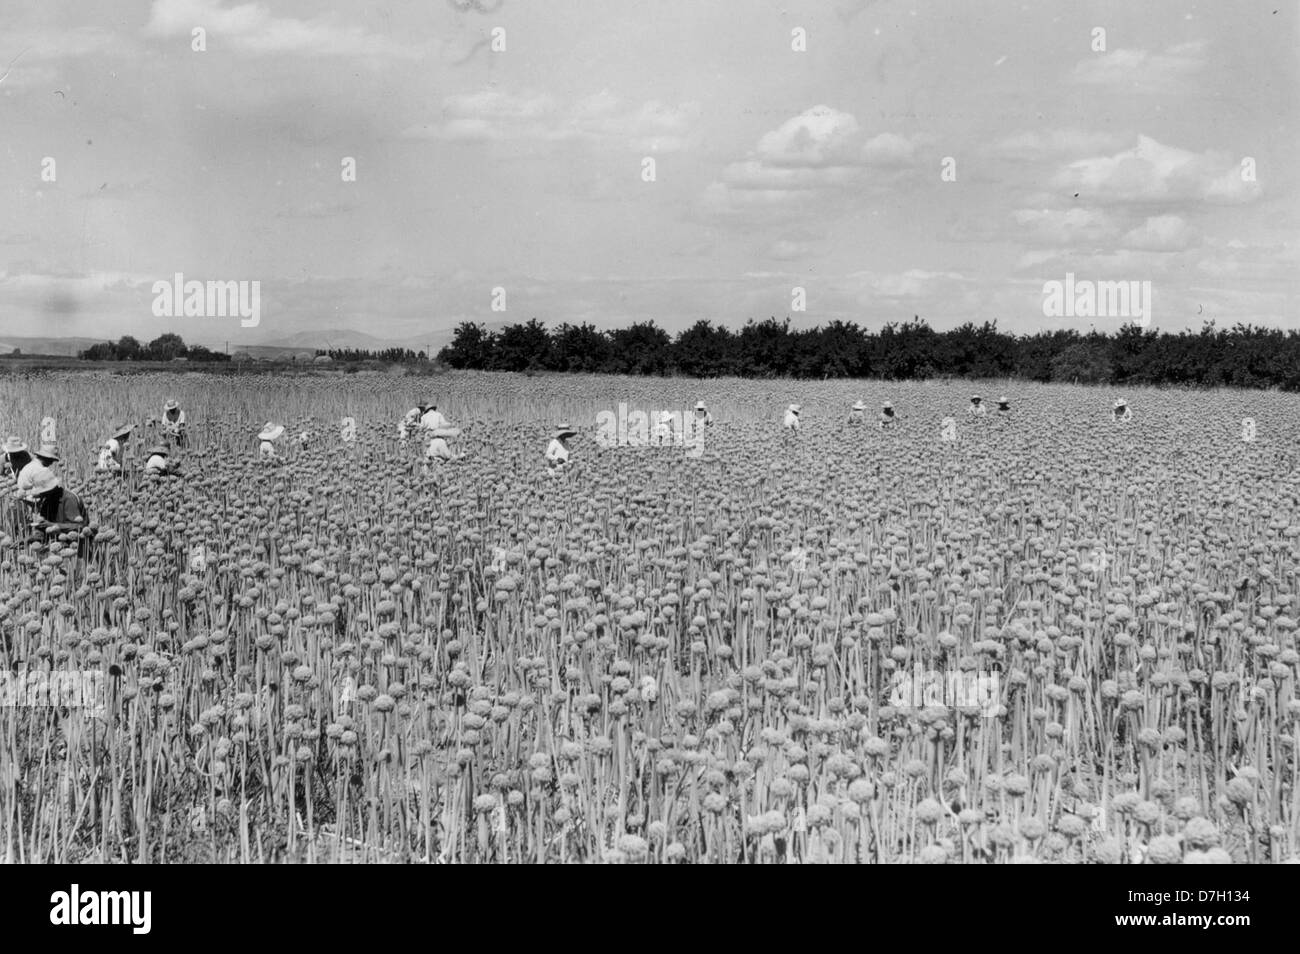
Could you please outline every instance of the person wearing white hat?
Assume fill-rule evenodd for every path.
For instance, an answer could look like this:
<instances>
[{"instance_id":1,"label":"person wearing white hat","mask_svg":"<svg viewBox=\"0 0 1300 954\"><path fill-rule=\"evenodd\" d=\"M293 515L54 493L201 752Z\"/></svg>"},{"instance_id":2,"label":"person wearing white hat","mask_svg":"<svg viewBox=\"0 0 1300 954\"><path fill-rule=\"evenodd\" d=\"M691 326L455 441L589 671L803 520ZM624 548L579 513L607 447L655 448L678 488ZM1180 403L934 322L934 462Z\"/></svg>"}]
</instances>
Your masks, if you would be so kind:
<instances>
[{"instance_id":1,"label":"person wearing white hat","mask_svg":"<svg viewBox=\"0 0 1300 954\"><path fill-rule=\"evenodd\" d=\"M186 440L186 414L175 399L169 399L165 404L161 422L164 433L179 447L185 446Z\"/></svg>"},{"instance_id":2,"label":"person wearing white hat","mask_svg":"<svg viewBox=\"0 0 1300 954\"><path fill-rule=\"evenodd\" d=\"M48 468L52 469L51 465L60 461L56 445L52 443L43 443L34 454L35 458L42 464Z\"/></svg>"},{"instance_id":3,"label":"person wearing white hat","mask_svg":"<svg viewBox=\"0 0 1300 954\"><path fill-rule=\"evenodd\" d=\"M859 426L865 424L865 418L866 404L862 400L858 400L852 405L850 414L847 423L853 426Z\"/></svg>"},{"instance_id":4,"label":"person wearing white hat","mask_svg":"<svg viewBox=\"0 0 1300 954\"><path fill-rule=\"evenodd\" d=\"M87 521L83 504L77 495L63 487L57 476L48 469L36 479L27 502L33 509L31 524L33 529L44 535L61 532L85 529Z\"/></svg>"},{"instance_id":5,"label":"person wearing white hat","mask_svg":"<svg viewBox=\"0 0 1300 954\"><path fill-rule=\"evenodd\" d=\"M436 402L422 403L408 411L398 426L399 439L405 441L412 429L431 430L449 427L451 423L437 409Z\"/></svg>"},{"instance_id":6,"label":"person wearing white hat","mask_svg":"<svg viewBox=\"0 0 1300 954\"><path fill-rule=\"evenodd\" d=\"M799 416L801 408L799 404L793 403L787 406L783 421L783 425L786 430L799 431L800 427L800 420Z\"/></svg>"},{"instance_id":7,"label":"person wearing white hat","mask_svg":"<svg viewBox=\"0 0 1300 954\"><path fill-rule=\"evenodd\" d=\"M997 409L999 413L1005 413L1010 411L1010 403L1008 398L1004 395L998 398L998 405Z\"/></svg>"},{"instance_id":8,"label":"person wearing white hat","mask_svg":"<svg viewBox=\"0 0 1300 954\"><path fill-rule=\"evenodd\" d=\"M699 400L694 407L694 414L697 425L711 426L713 422L713 419L704 402Z\"/></svg>"},{"instance_id":9,"label":"person wearing white hat","mask_svg":"<svg viewBox=\"0 0 1300 954\"><path fill-rule=\"evenodd\" d=\"M123 470L122 446L129 438L135 425L124 424L114 428L112 436L104 442L100 451L95 470L102 472L119 473Z\"/></svg>"},{"instance_id":10,"label":"person wearing white hat","mask_svg":"<svg viewBox=\"0 0 1300 954\"><path fill-rule=\"evenodd\" d=\"M57 486L58 478L50 469L34 458L26 444L18 436L10 436L0 448L6 456L7 469L15 476L15 487L12 496L28 503L33 503L38 489L52 480Z\"/></svg>"},{"instance_id":11,"label":"person wearing white hat","mask_svg":"<svg viewBox=\"0 0 1300 954\"><path fill-rule=\"evenodd\" d=\"M973 417L978 416L985 416L987 409L984 404L980 395L976 394L971 396L968 410L968 414Z\"/></svg>"},{"instance_id":12,"label":"person wearing white hat","mask_svg":"<svg viewBox=\"0 0 1300 954\"><path fill-rule=\"evenodd\" d=\"M566 423L559 424L545 451L545 457L550 472L555 473L565 468L570 458L569 440L578 433Z\"/></svg>"},{"instance_id":13,"label":"person wearing white hat","mask_svg":"<svg viewBox=\"0 0 1300 954\"><path fill-rule=\"evenodd\" d=\"M882 405L882 409L879 418L879 424L881 431L891 427L896 423L896 415L892 403L887 401Z\"/></svg>"},{"instance_id":14,"label":"person wearing white hat","mask_svg":"<svg viewBox=\"0 0 1300 954\"><path fill-rule=\"evenodd\" d=\"M1131 410L1123 398L1119 398L1114 402L1113 409L1113 420L1116 422L1129 422L1132 418Z\"/></svg>"},{"instance_id":15,"label":"person wearing white hat","mask_svg":"<svg viewBox=\"0 0 1300 954\"><path fill-rule=\"evenodd\" d=\"M261 459L265 461L274 461L279 459L274 443L284 432L284 426L268 422L257 435L260 442L259 454Z\"/></svg>"},{"instance_id":16,"label":"person wearing white hat","mask_svg":"<svg viewBox=\"0 0 1300 954\"><path fill-rule=\"evenodd\" d=\"M169 449L164 445L159 444L149 448L147 452L147 460L145 466L145 473L149 475L166 476L176 472L175 463L171 459Z\"/></svg>"}]
</instances>

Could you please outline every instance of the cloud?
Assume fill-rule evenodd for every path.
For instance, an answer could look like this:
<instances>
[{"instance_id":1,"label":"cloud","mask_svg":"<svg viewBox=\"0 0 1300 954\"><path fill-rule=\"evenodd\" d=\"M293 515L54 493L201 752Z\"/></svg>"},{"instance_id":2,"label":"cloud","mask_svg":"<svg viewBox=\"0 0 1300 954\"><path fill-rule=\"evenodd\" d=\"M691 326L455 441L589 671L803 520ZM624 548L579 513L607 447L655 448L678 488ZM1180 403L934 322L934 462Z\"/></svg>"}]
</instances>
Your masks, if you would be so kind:
<instances>
[{"instance_id":1,"label":"cloud","mask_svg":"<svg viewBox=\"0 0 1300 954\"><path fill-rule=\"evenodd\" d=\"M763 135L749 156L725 165L718 178L705 189L699 206L706 216L790 215L796 205L847 190L886 186L896 181L901 172L912 165L915 146L908 138L884 132L863 143L860 126L853 115L820 104L810 108Z\"/></svg>"},{"instance_id":2,"label":"cloud","mask_svg":"<svg viewBox=\"0 0 1300 954\"><path fill-rule=\"evenodd\" d=\"M1080 61L1072 72L1075 82L1085 85L1107 87L1126 93L1174 93L1185 91L1188 80L1204 68L1205 41L1196 41L1172 46L1161 53L1140 49L1117 49L1109 52L1095 53Z\"/></svg>"},{"instance_id":3,"label":"cloud","mask_svg":"<svg viewBox=\"0 0 1300 954\"><path fill-rule=\"evenodd\" d=\"M1180 251L1191 247L1195 240L1193 232L1184 219L1176 215L1161 215L1147 218L1141 225L1128 231L1120 240L1120 245L1126 248L1162 252Z\"/></svg>"},{"instance_id":4,"label":"cloud","mask_svg":"<svg viewBox=\"0 0 1300 954\"><path fill-rule=\"evenodd\" d=\"M634 107L625 105L607 89L572 103L563 103L547 93L508 93L493 89L448 96L443 103L443 122L408 127L402 134L404 138L467 142L540 141L553 142L578 141L608 143L645 152L673 152L689 147L702 109L695 101L673 105L653 100Z\"/></svg>"},{"instance_id":5,"label":"cloud","mask_svg":"<svg viewBox=\"0 0 1300 954\"><path fill-rule=\"evenodd\" d=\"M850 143L858 131L858 123L852 115L819 104L788 120L776 129L765 134L759 141L756 151L757 161L766 166L808 168L853 164L853 152Z\"/></svg>"},{"instance_id":6,"label":"cloud","mask_svg":"<svg viewBox=\"0 0 1300 954\"><path fill-rule=\"evenodd\" d=\"M344 23L334 14L325 14L308 19L274 16L264 4L252 2L226 7L218 0L154 0L144 34L156 38L190 37L193 29L204 28L210 49L226 47L245 55L288 55L372 58L410 58L419 55L419 49Z\"/></svg>"},{"instance_id":7,"label":"cloud","mask_svg":"<svg viewBox=\"0 0 1300 954\"><path fill-rule=\"evenodd\" d=\"M1083 194L1087 201L1106 203L1183 203L1244 204L1256 200L1262 194L1258 183L1243 181L1238 161L1225 154L1209 152L1199 154L1162 144L1147 136L1139 136L1136 147L1111 155L1077 160L1062 168L1053 178L1054 186Z\"/></svg>"}]
</instances>

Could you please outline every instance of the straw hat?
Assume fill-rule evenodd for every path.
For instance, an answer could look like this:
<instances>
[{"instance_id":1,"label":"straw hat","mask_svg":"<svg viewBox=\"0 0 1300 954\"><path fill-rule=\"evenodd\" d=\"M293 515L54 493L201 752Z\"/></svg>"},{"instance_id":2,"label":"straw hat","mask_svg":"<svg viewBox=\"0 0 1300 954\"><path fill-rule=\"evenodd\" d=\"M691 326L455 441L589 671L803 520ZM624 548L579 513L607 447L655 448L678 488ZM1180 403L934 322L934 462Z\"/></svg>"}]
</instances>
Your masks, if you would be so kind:
<instances>
[{"instance_id":1,"label":"straw hat","mask_svg":"<svg viewBox=\"0 0 1300 954\"><path fill-rule=\"evenodd\" d=\"M886 400L882 406L883 409L892 409L893 407L892 403Z\"/></svg>"},{"instance_id":2,"label":"straw hat","mask_svg":"<svg viewBox=\"0 0 1300 954\"><path fill-rule=\"evenodd\" d=\"M695 410L707 410L705 403L701 400L702 401L698 401L694 407Z\"/></svg>"},{"instance_id":3,"label":"straw hat","mask_svg":"<svg viewBox=\"0 0 1300 954\"><path fill-rule=\"evenodd\" d=\"M113 428L112 437L115 439L121 439L129 436L134 429L135 424L121 424Z\"/></svg>"},{"instance_id":4,"label":"straw hat","mask_svg":"<svg viewBox=\"0 0 1300 954\"><path fill-rule=\"evenodd\" d=\"M173 399L170 399L166 401L164 408L165 411L170 411L179 409L179 404L177 400Z\"/></svg>"},{"instance_id":5,"label":"straw hat","mask_svg":"<svg viewBox=\"0 0 1300 954\"><path fill-rule=\"evenodd\" d=\"M47 461L56 462L61 459L58 454L56 446L51 443L45 443L36 451L35 456Z\"/></svg>"},{"instance_id":6,"label":"straw hat","mask_svg":"<svg viewBox=\"0 0 1300 954\"><path fill-rule=\"evenodd\" d=\"M60 484L58 476L48 469L42 469L35 477L34 482L28 492L30 496L40 496L58 488Z\"/></svg>"},{"instance_id":7,"label":"straw hat","mask_svg":"<svg viewBox=\"0 0 1300 954\"><path fill-rule=\"evenodd\" d=\"M571 427L568 423L562 423L556 426L555 437L558 438L568 437L577 435L577 431Z\"/></svg>"},{"instance_id":8,"label":"straw hat","mask_svg":"<svg viewBox=\"0 0 1300 954\"><path fill-rule=\"evenodd\" d=\"M1117 398L1114 403L1114 407L1118 408L1126 406L1126 401L1122 398Z\"/></svg>"},{"instance_id":9,"label":"straw hat","mask_svg":"<svg viewBox=\"0 0 1300 954\"><path fill-rule=\"evenodd\" d=\"M1009 403L1007 397L1004 395L998 398L999 403Z\"/></svg>"},{"instance_id":10,"label":"straw hat","mask_svg":"<svg viewBox=\"0 0 1300 954\"><path fill-rule=\"evenodd\" d=\"M788 410L796 414L800 413L801 405L792 403L788 406Z\"/></svg>"},{"instance_id":11,"label":"straw hat","mask_svg":"<svg viewBox=\"0 0 1300 954\"><path fill-rule=\"evenodd\" d=\"M982 400L981 395L975 394L970 397L973 402L978 402Z\"/></svg>"},{"instance_id":12,"label":"straw hat","mask_svg":"<svg viewBox=\"0 0 1300 954\"><path fill-rule=\"evenodd\" d=\"M0 445L0 450L7 454L21 453L28 450L27 445L17 436L11 435L5 441L3 445Z\"/></svg>"},{"instance_id":13,"label":"straw hat","mask_svg":"<svg viewBox=\"0 0 1300 954\"><path fill-rule=\"evenodd\" d=\"M268 422L263 428L258 436L259 440L266 441L276 441L284 432L284 426Z\"/></svg>"},{"instance_id":14,"label":"straw hat","mask_svg":"<svg viewBox=\"0 0 1300 954\"><path fill-rule=\"evenodd\" d=\"M856 411L862 411L866 409L866 404L862 400L858 400L852 405L852 409Z\"/></svg>"},{"instance_id":15,"label":"straw hat","mask_svg":"<svg viewBox=\"0 0 1300 954\"><path fill-rule=\"evenodd\" d=\"M151 447L145 452L149 456L157 455L166 457L170 455L169 448L164 445L159 444Z\"/></svg>"}]
</instances>

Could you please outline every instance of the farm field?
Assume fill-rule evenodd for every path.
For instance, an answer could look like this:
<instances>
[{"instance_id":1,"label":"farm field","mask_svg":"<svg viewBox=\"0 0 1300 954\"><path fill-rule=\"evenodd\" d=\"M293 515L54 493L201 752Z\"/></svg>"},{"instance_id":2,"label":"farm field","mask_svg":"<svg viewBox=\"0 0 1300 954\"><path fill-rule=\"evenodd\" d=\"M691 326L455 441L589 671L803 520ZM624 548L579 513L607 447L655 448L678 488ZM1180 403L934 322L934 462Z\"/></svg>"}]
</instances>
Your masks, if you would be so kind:
<instances>
[{"instance_id":1,"label":"farm field","mask_svg":"<svg viewBox=\"0 0 1300 954\"><path fill-rule=\"evenodd\" d=\"M0 557L0 661L8 672L75 672L101 689L90 706L20 705L0 705L0 859L11 861L566 863L1279 863L1300 860L1300 696L1296 696L1300 557L1300 394L1129 390L1002 382L800 382L450 373L435 377L316 373L270 377L58 372L0 379L1 429L36 444L44 418L56 420L64 484L82 495L99 530L88 554L69 541L36 551L6 532ZM592 437L599 412L685 410L703 399L715 418L697 458L673 447L603 447ZM174 396L190 416L182 478L143 477L144 422ZM423 441L398 442L397 420L427 397L464 433L453 443L467 458L423 472ZM140 422L125 480L92 473L98 446L121 420ZM558 421L578 428L569 472L548 474L542 452ZM283 463L260 463L256 433L268 419L285 424ZM966 399L1010 397L1010 417L967 420ZM802 432L783 433L780 414L790 401L802 404ZM898 409L898 425L881 432L873 416L886 399ZM1134 411L1128 425L1110 421L1111 402L1122 395ZM845 425L855 399L869 407L867 427ZM355 441L340 439L341 418L356 419ZM941 439L943 418L955 418L955 441Z\"/></svg>"}]
</instances>

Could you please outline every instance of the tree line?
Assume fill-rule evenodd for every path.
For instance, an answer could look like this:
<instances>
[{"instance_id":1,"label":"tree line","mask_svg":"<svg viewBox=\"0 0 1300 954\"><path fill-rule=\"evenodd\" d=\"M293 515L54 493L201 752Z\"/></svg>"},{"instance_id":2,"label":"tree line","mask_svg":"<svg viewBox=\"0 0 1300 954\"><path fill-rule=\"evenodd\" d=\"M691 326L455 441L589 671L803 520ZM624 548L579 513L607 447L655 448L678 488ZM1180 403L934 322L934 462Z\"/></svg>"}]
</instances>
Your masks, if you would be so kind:
<instances>
[{"instance_id":1,"label":"tree line","mask_svg":"<svg viewBox=\"0 0 1300 954\"><path fill-rule=\"evenodd\" d=\"M123 336L116 342L106 342L94 345L78 353L79 359L102 361L170 361L180 358L196 362L225 362L230 360L230 356L199 345L186 345L181 337L173 333L165 333L145 345L132 336Z\"/></svg>"},{"instance_id":2,"label":"tree line","mask_svg":"<svg viewBox=\"0 0 1300 954\"><path fill-rule=\"evenodd\" d=\"M316 349L315 356L327 356L335 361L353 362L366 361L382 361L401 364L421 364L429 361L428 355L424 352L412 349L395 347L381 350L368 350L352 348L340 349Z\"/></svg>"},{"instance_id":3,"label":"tree line","mask_svg":"<svg viewBox=\"0 0 1300 954\"><path fill-rule=\"evenodd\" d=\"M1238 324L1223 330L1208 322L1197 332L1167 333L1125 324L1112 334L1062 329L1018 336L997 330L996 322L969 323L941 332L916 317L872 332L855 323L836 321L810 329L791 329L789 320L751 320L737 330L704 320L673 336L651 321L605 331L588 324L562 324L550 330L536 318L491 331L479 324L463 322L437 358L455 369L576 372L711 377L867 378L913 380L941 377L1014 378L1043 382L1300 389L1300 333Z\"/></svg>"}]
</instances>

